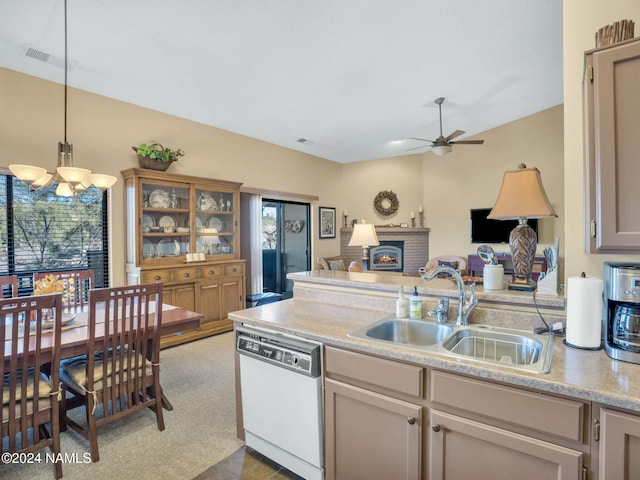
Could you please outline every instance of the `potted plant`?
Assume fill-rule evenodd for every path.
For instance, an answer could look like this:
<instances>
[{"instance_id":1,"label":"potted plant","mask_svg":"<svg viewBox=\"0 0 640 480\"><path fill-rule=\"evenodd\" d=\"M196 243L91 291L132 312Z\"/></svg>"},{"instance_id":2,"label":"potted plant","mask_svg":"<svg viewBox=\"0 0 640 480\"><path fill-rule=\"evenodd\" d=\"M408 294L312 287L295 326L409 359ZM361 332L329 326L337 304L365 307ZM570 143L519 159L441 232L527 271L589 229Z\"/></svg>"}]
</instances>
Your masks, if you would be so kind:
<instances>
[{"instance_id":1,"label":"potted plant","mask_svg":"<svg viewBox=\"0 0 640 480\"><path fill-rule=\"evenodd\" d=\"M167 170L171 163L177 161L179 157L183 156L184 152L180 149L174 150L167 148L155 141L149 144L142 143L137 147L131 147L137 154L140 166L143 168L163 171Z\"/></svg>"}]
</instances>

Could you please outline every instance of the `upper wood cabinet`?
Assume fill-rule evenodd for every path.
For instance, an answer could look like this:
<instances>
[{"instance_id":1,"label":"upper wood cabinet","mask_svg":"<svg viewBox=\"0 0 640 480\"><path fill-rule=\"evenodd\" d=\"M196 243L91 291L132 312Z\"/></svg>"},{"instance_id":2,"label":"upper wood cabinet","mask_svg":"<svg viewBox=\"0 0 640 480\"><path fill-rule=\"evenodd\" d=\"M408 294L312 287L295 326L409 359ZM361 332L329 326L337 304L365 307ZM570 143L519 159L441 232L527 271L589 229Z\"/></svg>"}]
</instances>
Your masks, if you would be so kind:
<instances>
[{"instance_id":1,"label":"upper wood cabinet","mask_svg":"<svg viewBox=\"0 0 640 480\"><path fill-rule=\"evenodd\" d=\"M590 253L640 253L640 163L637 156L640 150L640 97L637 92L640 79L640 38L616 45L586 52L583 91L585 146L585 250Z\"/></svg>"},{"instance_id":2,"label":"upper wood cabinet","mask_svg":"<svg viewBox=\"0 0 640 480\"><path fill-rule=\"evenodd\" d=\"M125 182L127 237L126 262L131 265L144 266L182 264L187 261L187 253L204 253L206 261L237 259L239 255L239 183L215 180L140 169L130 169L122 172Z\"/></svg>"}]
</instances>

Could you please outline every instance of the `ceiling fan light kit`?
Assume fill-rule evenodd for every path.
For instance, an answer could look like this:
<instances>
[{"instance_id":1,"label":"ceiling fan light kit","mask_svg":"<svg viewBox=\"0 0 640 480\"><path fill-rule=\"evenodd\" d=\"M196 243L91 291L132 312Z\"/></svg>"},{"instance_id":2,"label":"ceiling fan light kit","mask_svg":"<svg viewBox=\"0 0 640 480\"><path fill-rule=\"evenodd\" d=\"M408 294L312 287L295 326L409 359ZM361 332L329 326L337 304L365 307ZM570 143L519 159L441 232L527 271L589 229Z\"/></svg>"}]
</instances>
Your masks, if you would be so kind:
<instances>
[{"instance_id":1,"label":"ceiling fan light kit","mask_svg":"<svg viewBox=\"0 0 640 480\"><path fill-rule=\"evenodd\" d=\"M450 141L453 139L465 133L465 131L460 130L456 130L446 137L443 136L442 131L442 104L446 98L440 97L433 102L438 105L439 111L440 136L435 141L421 138L409 137L409 139L427 142L431 143L430 147L432 148L433 153L439 156L443 156L446 155L452 151L452 145L457 144L483 144L485 140L472 140ZM428 147L430 146L419 146L407 150L415 150Z\"/></svg>"}]
</instances>

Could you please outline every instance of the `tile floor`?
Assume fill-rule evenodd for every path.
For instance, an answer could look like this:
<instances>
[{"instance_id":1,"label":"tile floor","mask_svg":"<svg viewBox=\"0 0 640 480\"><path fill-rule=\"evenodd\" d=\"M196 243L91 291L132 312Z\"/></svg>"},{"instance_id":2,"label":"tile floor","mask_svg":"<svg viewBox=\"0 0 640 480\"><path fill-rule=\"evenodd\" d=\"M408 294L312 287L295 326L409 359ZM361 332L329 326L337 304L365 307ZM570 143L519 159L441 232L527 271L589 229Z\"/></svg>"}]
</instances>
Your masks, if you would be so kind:
<instances>
[{"instance_id":1,"label":"tile floor","mask_svg":"<svg viewBox=\"0 0 640 480\"><path fill-rule=\"evenodd\" d=\"M249 447L242 447L241 449L196 477L194 480L275 480L304 480L303 478L291 472L253 450Z\"/></svg>"}]
</instances>

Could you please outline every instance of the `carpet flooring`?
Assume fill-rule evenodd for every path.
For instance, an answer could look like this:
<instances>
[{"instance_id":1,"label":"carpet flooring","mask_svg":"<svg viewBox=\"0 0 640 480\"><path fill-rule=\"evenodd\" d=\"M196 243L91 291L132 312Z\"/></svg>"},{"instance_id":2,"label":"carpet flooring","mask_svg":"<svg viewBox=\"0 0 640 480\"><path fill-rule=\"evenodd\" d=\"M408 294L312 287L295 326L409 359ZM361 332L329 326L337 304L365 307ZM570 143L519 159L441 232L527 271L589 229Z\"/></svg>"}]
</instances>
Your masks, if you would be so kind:
<instances>
[{"instance_id":1,"label":"carpet flooring","mask_svg":"<svg viewBox=\"0 0 640 480\"><path fill-rule=\"evenodd\" d=\"M165 393L173 405L174 411L164 411L165 430L159 432L153 411L144 410L102 427L98 437L100 461L96 463L85 463L82 456L89 451L88 442L70 428L61 435L62 453L68 455L68 461L63 464L63 479L69 480L134 478L138 480L191 480L225 459L232 458L244 445L236 436L234 361L234 334L230 332L166 349L161 351L161 381ZM41 463L25 465L0 465L0 478L10 480L50 480L54 478L53 465L44 461L44 449ZM80 419L85 413L79 411Z\"/></svg>"}]
</instances>

